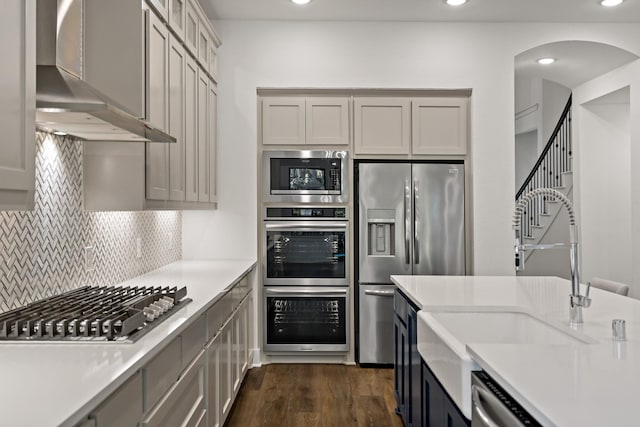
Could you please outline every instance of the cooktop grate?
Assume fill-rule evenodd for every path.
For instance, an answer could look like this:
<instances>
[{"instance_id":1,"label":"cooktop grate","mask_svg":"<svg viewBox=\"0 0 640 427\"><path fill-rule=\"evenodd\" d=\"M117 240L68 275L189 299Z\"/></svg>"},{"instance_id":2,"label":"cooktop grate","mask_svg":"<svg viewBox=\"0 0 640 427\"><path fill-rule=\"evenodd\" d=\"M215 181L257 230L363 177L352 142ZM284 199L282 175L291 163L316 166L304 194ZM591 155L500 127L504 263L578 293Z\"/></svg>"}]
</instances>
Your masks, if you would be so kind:
<instances>
[{"instance_id":1,"label":"cooktop grate","mask_svg":"<svg viewBox=\"0 0 640 427\"><path fill-rule=\"evenodd\" d=\"M71 341L104 342L133 342L192 300L186 296L186 287L179 288L175 286L140 287L136 286L119 287L115 286L87 286L34 302L23 307L0 314L0 341Z\"/></svg>"}]
</instances>

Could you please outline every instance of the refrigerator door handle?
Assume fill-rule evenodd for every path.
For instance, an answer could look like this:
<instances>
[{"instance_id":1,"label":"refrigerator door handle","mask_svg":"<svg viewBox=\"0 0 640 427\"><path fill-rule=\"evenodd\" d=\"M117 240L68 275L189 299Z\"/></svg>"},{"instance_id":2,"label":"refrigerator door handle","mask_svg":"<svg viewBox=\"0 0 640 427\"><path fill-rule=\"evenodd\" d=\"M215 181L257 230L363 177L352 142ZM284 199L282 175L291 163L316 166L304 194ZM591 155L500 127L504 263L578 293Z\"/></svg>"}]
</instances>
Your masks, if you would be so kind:
<instances>
[{"instance_id":1,"label":"refrigerator door handle","mask_svg":"<svg viewBox=\"0 0 640 427\"><path fill-rule=\"evenodd\" d=\"M406 179L404 189L404 223L405 245L405 263L410 265L410 251L411 217L411 190L410 183L409 179Z\"/></svg>"},{"instance_id":2,"label":"refrigerator door handle","mask_svg":"<svg viewBox=\"0 0 640 427\"><path fill-rule=\"evenodd\" d=\"M420 260L420 252L419 250L420 246L419 242L420 238L419 229L420 231L420 216L418 211L418 207L420 204L419 187L419 183L418 179L414 179L414 201L413 199L414 208L414 264L419 264Z\"/></svg>"},{"instance_id":3,"label":"refrigerator door handle","mask_svg":"<svg viewBox=\"0 0 640 427\"><path fill-rule=\"evenodd\" d=\"M394 291L390 291L372 290L365 290L365 295L377 296L386 297L394 297Z\"/></svg>"}]
</instances>

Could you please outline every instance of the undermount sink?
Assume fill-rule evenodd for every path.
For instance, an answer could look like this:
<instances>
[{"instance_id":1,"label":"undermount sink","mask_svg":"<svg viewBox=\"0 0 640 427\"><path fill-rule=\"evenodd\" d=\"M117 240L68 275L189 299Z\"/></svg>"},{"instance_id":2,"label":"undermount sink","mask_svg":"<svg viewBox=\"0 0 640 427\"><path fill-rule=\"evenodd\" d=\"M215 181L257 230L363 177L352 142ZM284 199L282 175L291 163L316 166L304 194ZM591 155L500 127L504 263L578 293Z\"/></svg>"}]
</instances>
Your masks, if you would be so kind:
<instances>
[{"instance_id":1,"label":"undermount sink","mask_svg":"<svg viewBox=\"0 0 640 427\"><path fill-rule=\"evenodd\" d=\"M472 311L419 312L417 325L418 339L418 349L420 354L464 414L470 419L471 415L471 385L470 372L481 368L467 354L466 345L475 343L508 344L582 345L594 343L592 339L559 324L551 324L523 312L515 311L493 311Z\"/></svg>"}]
</instances>

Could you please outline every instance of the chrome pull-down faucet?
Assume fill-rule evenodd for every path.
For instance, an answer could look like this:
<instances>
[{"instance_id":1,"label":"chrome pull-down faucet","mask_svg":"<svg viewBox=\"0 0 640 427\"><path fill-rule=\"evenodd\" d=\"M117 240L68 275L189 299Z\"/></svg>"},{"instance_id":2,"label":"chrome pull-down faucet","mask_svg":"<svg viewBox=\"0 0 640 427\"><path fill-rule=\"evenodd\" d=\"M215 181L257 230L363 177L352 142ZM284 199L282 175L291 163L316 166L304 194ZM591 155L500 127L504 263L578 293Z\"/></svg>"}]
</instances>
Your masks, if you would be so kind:
<instances>
[{"instance_id":1,"label":"chrome pull-down faucet","mask_svg":"<svg viewBox=\"0 0 640 427\"><path fill-rule=\"evenodd\" d=\"M580 287L578 251L578 245L576 229L575 216L572 204L566 196L557 190L549 188L539 188L531 191L522 197L516 206L513 218L513 228L515 232L515 267L516 271L520 271L524 270L524 251L536 249L540 249L569 248L570 254L571 278L571 292L569 301L570 307L569 313L570 323L574 325L583 323L582 308L589 308L591 301L589 294L589 285L587 286L586 295L580 295ZM560 201L567 210L569 216L570 236L570 240L569 244L560 243L546 244L521 244L521 216L527 204L537 196L548 196L553 197Z\"/></svg>"}]
</instances>

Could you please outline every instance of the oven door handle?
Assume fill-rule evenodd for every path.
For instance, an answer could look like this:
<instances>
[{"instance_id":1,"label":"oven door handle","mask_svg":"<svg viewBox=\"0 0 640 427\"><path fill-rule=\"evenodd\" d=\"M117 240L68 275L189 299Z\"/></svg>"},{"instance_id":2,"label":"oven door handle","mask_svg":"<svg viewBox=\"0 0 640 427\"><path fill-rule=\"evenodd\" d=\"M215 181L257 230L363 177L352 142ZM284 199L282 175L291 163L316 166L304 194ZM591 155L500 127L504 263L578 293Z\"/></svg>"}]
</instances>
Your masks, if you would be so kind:
<instances>
[{"instance_id":1,"label":"oven door handle","mask_svg":"<svg viewBox=\"0 0 640 427\"><path fill-rule=\"evenodd\" d=\"M311 222L307 221L303 222L296 221L298 222L287 222L269 223L265 223L265 229L270 230L274 230L291 229L295 231L299 231L305 229L335 229L346 230L348 226L348 223L342 222L331 222L325 221Z\"/></svg>"},{"instance_id":2,"label":"oven door handle","mask_svg":"<svg viewBox=\"0 0 640 427\"><path fill-rule=\"evenodd\" d=\"M284 289L273 289L265 288L265 295L281 295L285 294L290 295L296 294L297 295L345 295L348 293L348 289L306 289L302 290L298 289L294 290Z\"/></svg>"}]
</instances>

